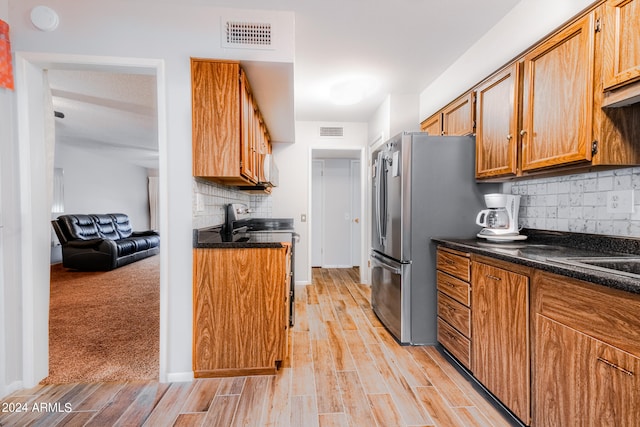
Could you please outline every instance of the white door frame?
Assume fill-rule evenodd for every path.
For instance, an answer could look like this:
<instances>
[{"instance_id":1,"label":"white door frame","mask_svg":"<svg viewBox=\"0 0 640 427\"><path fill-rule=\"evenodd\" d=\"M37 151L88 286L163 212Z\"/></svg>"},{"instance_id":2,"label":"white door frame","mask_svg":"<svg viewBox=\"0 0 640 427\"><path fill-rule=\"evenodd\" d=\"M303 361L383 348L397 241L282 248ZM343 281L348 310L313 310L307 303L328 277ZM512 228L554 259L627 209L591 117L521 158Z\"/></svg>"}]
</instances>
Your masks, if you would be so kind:
<instances>
[{"instance_id":1,"label":"white door frame","mask_svg":"<svg viewBox=\"0 0 640 427\"><path fill-rule=\"evenodd\" d=\"M324 259L324 230L325 232L324 223L325 188L324 181L324 159L312 159L312 169L314 162L320 163L322 173L320 195L315 194L313 191L310 195L312 210L308 211L311 213L309 220L310 238L309 240L311 249L310 255L311 265L312 268L314 266L313 259L313 248L318 244L317 240L320 240L320 262L319 266L323 268L325 264ZM320 197L319 216L317 211L313 209L314 198ZM319 225L319 229L320 239L314 231L315 225ZM313 169L312 172L312 180L311 185L313 190L314 179L313 176Z\"/></svg>"},{"instance_id":2,"label":"white door frame","mask_svg":"<svg viewBox=\"0 0 640 427\"><path fill-rule=\"evenodd\" d=\"M31 388L48 375L48 325L50 270L50 207L46 207L47 182L44 167L44 148L43 73L45 69L79 69L156 75L160 192L160 234L168 240L167 159L166 83L164 61L159 59L126 58L42 53L15 52L15 63L17 118L17 133L19 148L20 203L22 232L21 271L22 278L23 334L22 358L23 364L23 387ZM160 251L160 334L159 365L160 381L166 381L167 369L168 251ZM170 242L163 242L164 247L170 247Z\"/></svg>"},{"instance_id":3,"label":"white door frame","mask_svg":"<svg viewBox=\"0 0 640 427\"><path fill-rule=\"evenodd\" d=\"M308 164L308 193L309 195L307 212L312 212L311 202L312 200L312 167L313 157L315 152L342 150L351 152L355 151L359 152L359 157L361 168L361 202L360 217L362 220L361 224L364 230L368 229L369 220L365 213L365 199L367 191L366 185L367 181L366 172L367 168L363 167L366 163L366 147L354 145L313 145L309 147ZM369 269L365 268L368 264L368 251L366 247L366 233L361 233L360 246L361 244L361 257L359 266L360 276L360 283L369 284ZM311 249L312 251L311 241L313 237L310 232L308 247L309 260L308 265L308 277L312 278L311 265ZM310 221L315 220L310 217ZM312 228L310 223L309 230ZM345 155L344 158L350 157Z\"/></svg>"},{"instance_id":4,"label":"white door frame","mask_svg":"<svg viewBox=\"0 0 640 427\"><path fill-rule=\"evenodd\" d=\"M350 209L351 221L350 230L352 241L354 240L356 233L354 230L359 226L360 236L360 242L362 242L362 223L363 219L360 215L364 210L362 207L362 193L363 189L362 180L362 164L360 160L352 159L350 162L350 191L351 205ZM362 244L360 244L360 250L358 251L358 255L354 256L353 249L354 245L352 245L351 252L351 261L352 265L359 265L362 258ZM357 215L358 223L355 222L354 213L354 200L359 200L360 208L358 211ZM359 189L358 198L354 197L354 193L358 187ZM358 179L359 186L354 185L355 179ZM357 175L354 169L357 163Z\"/></svg>"}]
</instances>

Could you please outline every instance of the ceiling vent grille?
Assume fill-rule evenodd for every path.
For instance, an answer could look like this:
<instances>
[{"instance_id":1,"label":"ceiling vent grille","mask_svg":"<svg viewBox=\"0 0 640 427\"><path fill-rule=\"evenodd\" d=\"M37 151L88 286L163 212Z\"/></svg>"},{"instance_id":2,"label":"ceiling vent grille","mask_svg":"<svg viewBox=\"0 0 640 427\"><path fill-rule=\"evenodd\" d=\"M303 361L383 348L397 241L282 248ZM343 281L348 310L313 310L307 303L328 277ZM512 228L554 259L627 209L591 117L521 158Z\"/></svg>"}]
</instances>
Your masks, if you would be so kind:
<instances>
[{"instance_id":1,"label":"ceiling vent grille","mask_svg":"<svg viewBox=\"0 0 640 427\"><path fill-rule=\"evenodd\" d=\"M224 47L243 47L268 49L272 48L272 25L269 23L258 23L235 21L227 21L225 26L224 43Z\"/></svg>"},{"instance_id":2,"label":"ceiling vent grille","mask_svg":"<svg viewBox=\"0 0 640 427\"><path fill-rule=\"evenodd\" d=\"M344 135L344 128L342 127L320 127L320 136L323 137L343 137Z\"/></svg>"}]
</instances>

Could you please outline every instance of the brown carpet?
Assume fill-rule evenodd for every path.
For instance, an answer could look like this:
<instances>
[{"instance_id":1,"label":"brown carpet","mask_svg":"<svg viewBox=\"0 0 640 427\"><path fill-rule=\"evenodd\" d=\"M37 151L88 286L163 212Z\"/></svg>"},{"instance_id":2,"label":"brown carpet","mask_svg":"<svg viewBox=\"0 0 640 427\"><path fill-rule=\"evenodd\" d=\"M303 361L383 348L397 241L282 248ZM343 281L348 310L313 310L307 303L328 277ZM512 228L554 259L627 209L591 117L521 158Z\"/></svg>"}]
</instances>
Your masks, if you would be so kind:
<instances>
[{"instance_id":1,"label":"brown carpet","mask_svg":"<svg viewBox=\"0 0 640 427\"><path fill-rule=\"evenodd\" d=\"M159 265L160 257L156 255L108 272L80 272L66 269L60 264L51 266L51 287L49 337L49 375L41 384L56 384L76 382L101 382L131 380L153 380L159 378Z\"/></svg>"}]
</instances>

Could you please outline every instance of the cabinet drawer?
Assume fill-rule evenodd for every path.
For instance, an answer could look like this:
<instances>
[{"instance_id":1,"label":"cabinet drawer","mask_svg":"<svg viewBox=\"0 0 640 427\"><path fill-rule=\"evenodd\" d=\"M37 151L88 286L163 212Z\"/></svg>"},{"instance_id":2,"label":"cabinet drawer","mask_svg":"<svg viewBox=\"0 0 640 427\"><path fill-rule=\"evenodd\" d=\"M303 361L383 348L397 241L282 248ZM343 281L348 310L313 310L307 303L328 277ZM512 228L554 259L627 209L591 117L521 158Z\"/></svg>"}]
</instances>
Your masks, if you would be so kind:
<instances>
[{"instance_id":1,"label":"cabinet drawer","mask_svg":"<svg viewBox=\"0 0 640 427\"><path fill-rule=\"evenodd\" d=\"M438 316L444 320L464 335L465 337L470 338L471 328L470 309L451 298L439 292L437 306L438 312Z\"/></svg>"},{"instance_id":2,"label":"cabinet drawer","mask_svg":"<svg viewBox=\"0 0 640 427\"><path fill-rule=\"evenodd\" d=\"M455 254L451 252L439 249L437 253L437 269L440 270L467 282L470 281L470 267L471 263L469 258Z\"/></svg>"},{"instance_id":3,"label":"cabinet drawer","mask_svg":"<svg viewBox=\"0 0 640 427\"><path fill-rule=\"evenodd\" d=\"M462 365L469 369L470 369L470 364L471 342L465 337L444 321L438 317L438 341L455 357L459 360Z\"/></svg>"},{"instance_id":4,"label":"cabinet drawer","mask_svg":"<svg viewBox=\"0 0 640 427\"><path fill-rule=\"evenodd\" d=\"M538 270L534 276L532 297L534 312L556 321L613 346L617 347L636 356L640 357L640 295L626 292Z\"/></svg>"},{"instance_id":5,"label":"cabinet drawer","mask_svg":"<svg viewBox=\"0 0 640 427\"><path fill-rule=\"evenodd\" d=\"M437 273L437 289L441 292L463 304L469 307L470 303L470 298L471 288L468 283L439 271Z\"/></svg>"}]
</instances>

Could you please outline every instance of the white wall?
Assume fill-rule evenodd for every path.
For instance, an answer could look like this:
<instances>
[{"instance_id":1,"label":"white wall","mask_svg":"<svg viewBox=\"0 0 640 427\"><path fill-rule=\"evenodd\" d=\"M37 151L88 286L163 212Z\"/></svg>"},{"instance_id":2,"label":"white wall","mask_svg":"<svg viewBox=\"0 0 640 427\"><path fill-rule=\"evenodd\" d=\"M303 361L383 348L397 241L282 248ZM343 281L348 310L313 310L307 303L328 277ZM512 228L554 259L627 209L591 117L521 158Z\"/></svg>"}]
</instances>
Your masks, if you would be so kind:
<instances>
[{"instance_id":1,"label":"white wall","mask_svg":"<svg viewBox=\"0 0 640 427\"><path fill-rule=\"evenodd\" d=\"M125 162L121 159L116 159L102 155L98 152L64 144L56 143L55 167L64 169L64 200L65 214L85 214L124 213L129 216L134 231L140 231L149 229L149 219L148 174L146 168Z\"/></svg>"},{"instance_id":2,"label":"white wall","mask_svg":"<svg viewBox=\"0 0 640 427\"><path fill-rule=\"evenodd\" d=\"M309 222L300 222L301 214L306 215L310 220L310 187L311 149L332 149L336 148L351 149L357 149L367 146L368 137L367 123L335 123L313 122L296 122L296 144L274 144L273 152L278 162L280 173L280 186L274 189L272 196L273 210L273 217L294 217L296 230L300 235L300 241L296 247L296 281L300 283L309 283L311 278L310 273L310 248L309 243L310 231ZM340 138L333 137L329 138L319 136L319 126L342 126L344 130L344 137ZM363 218L363 229L367 228Z\"/></svg>"},{"instance_id":3,"label":"white wall","mask_svg":"<svg viewBox=\"0 0 640 427\"><path fill-rule=\"evenodd\" d=\"M188 379L192 371L192 291L192 208L191 135L190 57L201 57L280 62L293 62L293 14L288 12L263 12L247 11L239 14L247 19L271 17L278 30L278 48L274 50L222 49L220 41L220 21L232 10L200 5L173 5L143 0L138 1L80 2L73 0L3 0L9 11L9 21L12 25L12 47L14 51L125 58L162 59L166 85L166 114L169 120L159 132L166 132L167 146L161 157L166 159L166 170L160 170L166 177L166 187L161 189L161 195L168 210L165 219L170 226L163 235L163 250L171 266L165 270L169 289L163 297L166 304L167 321L166 328L166 380ZM46 33L36 30L29 22L28 18L31 8L44 3L58 12L61 23L56 31ZM21 361L20 346L10 348L12 356ZM34 241L48 241L49 234L33 236ZM10 197L17 197L18 185L12 185ZM19 203L12 207L14 215L19 219ZM19 330L22 322L17 322L12 327ZM49 286L39 282L37 286Z\"/></svg>"},{"instance_id":4,"label":"white wall","mask_svg":"<svg viewBox=\"0 0 640 427\"><path fill-rule=\"evenodd\" d=\"M371 144L374 140L379 139L385 141L391 137L403 131L420 131L419 109L420 105L420 98L418 94L389 94L368 121L369 143Z\"/></svg>"},{"instance_id":5,"label":"white wall","mask_svg":"<svg viewBox=\"0 0 640 427\"><path fill-rule=\"evenodd\" d=\"M22 360L20 351L13 350L22 348L20 269L20 223L19 198L15 191L18 182L17 157L17 148L15 144L15 127L14 92L6 89L0 89L0 115L2 123L0 127L0 219L0 287L0 397L22 387ZM11 25L8 0L0 0L0 18ZM13 39L13 28L11 28L11 36Z\"/></svg>"},{"instance_id":6,"label":"white wall","mask_svg":"<svg viewBox=\"0 0 640 427\"><path fill-rule=\"evenodd\" d=\"M455 62L439 77L420 94L420 120L422 121L497 70L548 34L593 3L593 0L522 0L499 22Z\"/></svg>"}]
</instances>

